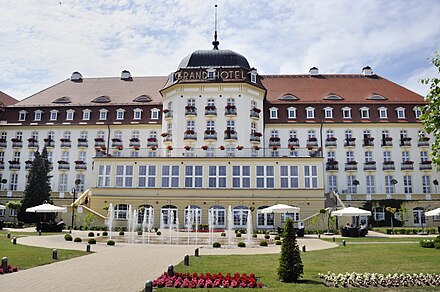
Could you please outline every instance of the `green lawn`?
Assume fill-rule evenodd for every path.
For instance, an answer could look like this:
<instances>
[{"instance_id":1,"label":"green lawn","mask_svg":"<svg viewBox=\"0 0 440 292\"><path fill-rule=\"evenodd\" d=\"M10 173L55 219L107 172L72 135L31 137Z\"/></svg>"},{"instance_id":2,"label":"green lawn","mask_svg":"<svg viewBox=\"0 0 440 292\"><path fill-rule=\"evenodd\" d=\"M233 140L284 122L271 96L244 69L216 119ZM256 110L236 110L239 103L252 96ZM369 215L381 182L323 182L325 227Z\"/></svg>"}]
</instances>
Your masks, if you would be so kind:
<instances>
[{"instance_id":1,"label":"green lawn","mask_svg":"<svg viewBox=\"0 0 440 292\"><path fill-rule=\"evenodd\" d=\"M345 240L348 244L351 242L355 243L358 242L366 242L364 243L373 242L418 242L423 239L433 239L437 236L431 235L430 236L418 237L394 237L390 238L384 237L375 237L377 238L371 237L345 238L336 238L336 243L342 243L342 240ZM329 242L333 242L332 238L325 237L321 237L321 239Z\"/></svg>"},{"instance_id":2,"label":"green lawn","mask_svg":"<svg viewBox=\"0 0 440 292\"><path fill-rule=\"evenodd\" d=\"M25 236L38 234L29 233L11 232L11 238L8 240L6 231L0 231L0 258L7 257L8 259L8 264L15 266L19 266L20 269L26 269L47 264L80 256L87 254L87 252L71 250L58 250L58 260L52 260L52 253L53 249L34 247L17 244L18 245L13 245L11 241L13 237L17 237L17 238Z\"/></svg>"},{"instance_id":3,"label":"green lawn","mask_svg":"<svg viewBox=\"0 0 440 292\"><path fill-rule=\"evenodd\" d=\"M299 284L280 283L277 279L277 271L279 255L208 256L190 257L190 267L185 267L181 262L175 270L181 272L187 272L236 273L255 273L266 286L268 291L326 291L335 289L325 287L322 280L318 278L318 273L325 273L329 271L337 273L354 272L401 273L440 273L440 250L422 248L416 243L394 245L390 244L365 244L341 246L332 249L308 252L302 255L305 273L303 282ZM438 288L424 287L420 288L412 288L389 290L387 291L438 291ZM194 289L198 291L206 291L214 289ZM233 289L235 290L250 291L245 289ZM159 291L168 289L163 288Z\"/></svg>"}]
</instances>

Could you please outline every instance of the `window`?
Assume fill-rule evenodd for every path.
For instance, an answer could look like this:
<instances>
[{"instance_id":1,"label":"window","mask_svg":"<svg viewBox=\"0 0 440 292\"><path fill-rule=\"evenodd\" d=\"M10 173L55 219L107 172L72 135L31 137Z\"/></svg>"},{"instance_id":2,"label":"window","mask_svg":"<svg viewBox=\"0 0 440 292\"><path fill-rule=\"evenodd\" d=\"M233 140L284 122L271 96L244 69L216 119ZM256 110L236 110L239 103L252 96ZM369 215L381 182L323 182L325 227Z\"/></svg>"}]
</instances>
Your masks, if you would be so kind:
<instances>
[{"instance_id":1,"label":"window","mask_svg":"<svg viewBox=\"0 0 440 292\"><path fill-rule=\"evenodd\" d=\"M412 177L408 175L406 175L403 177L404 187L404 193L407 194L411 194L413 193L412 186Z\"/></svg>"},{"instance_id":2,"label":"window","mask_svg":"<svg viewBox=\"0 0 440 292\"><path fill-rule=\"evenodd\" d=\"M347 177L347 193L352 194L356 194L357 192L357 181L355 176L354 175L350 175L348 176Z\"/></svg>"},{"instance_id":3,"label":"window","mask_svg":"<svg viewBox=\"0 0 440 292\"><path fill-rule=\"evenodd\" d=\"M67 151L63 151L62 154L62 159L60 160L67 162L69 162L69 152Z\"/></svg>"},{"instance_id":4,"label":"window","mask_svg":"<svg viewBox=\"0 0 440 292\"><path fill-rule=\"evenodd\" d=\"M39 133L37 131L33 131L31 134L31 138L35 140L36 141L38 141L39 137Z\"/></svg>"},{"instance_id":5,"label":"window","mask_svg":"<svg viewBox=\"0 0 440 292\"><path fill-rule=\"evenodd\" d=\"M251 81L252 83L256 83L257 81L256 77L256 73L251 71L250 78L251 76Z\"/></svg>"},{"instance_id":6,"label":"window","mask_svg":"<svg viewBox=\"0 0 440 292\"><path fill-rule=\"evenodd\" d=\"M294 221L298 221L300 220L299 213L283 213L285 214L281 214L281 223L285 223L288 218L289 220L289 218L293 220Z\"/></svg>"},{"instance_id":7,"label":"window","mask_svg":"<svg viewBox=\"0 0 440 292\"><path fill-rule=\"evenodd\" d=\"M3 140L7 140L7 132L1 132L0 135L0 139Z\"/></svg>"},{"instance_id":8,"label":"window","mask_svg":"<svg viewBox=\"0 0 440 292\"><path fill-rule=\"evenodd\" d=\"M14 161L18 161L19 163L21 154L19 151L15 151L13 154L13 159Z\"/></svg>"},{"instance_id":9,"label":"window","mask_svg":"<svg viewBox=\"0 0 440 292\"><path fill-rule=\"evenodd\" d=\"M351 108L347 107L343 107L345 108L342 108L342 115L344 119L351 119L352 115L351 114Z\"/></svg>"},{"instance_id":10,"label":"window","mask_svg":"<svg viewBox=\"0 0 440 292\"><path fill-rule=\"evenodd\" d=\"M327 155L328 160L336 160L335 152L333 151L329 151L328 150Z\"/></svg>"},{"instance_id":11,"label":"window","mask_svg":"<svg viewBox=\"0 0 440 292\"><path fill-rule=\"evenodd\" d=\"M179 166L162 166L162 187L166 188L169 187L175 188L179 187Z\"/></svg>"},{"instance_id":12,"label":"window","mask_svg":"<svg viewBox=\"0 0 440 292\"><path fill-rule=\"evenodd\" d=\"M256 187L259 188L274 188L274 167L272 166L256 166Z\"/></svg>"},{"instance_id":13,"label":"window","mask_svg":"<svg viewBox=\"0 0 440 292\"><path fill-rule=\"evenodd\" d=\"M278 119L278 108L274 107L273 107L269 109L270 117L269 115L270 119Z\"/></svg>"},{"instance_id":14,"label":"window","mask_svg":"<svg viewBox=\"0 0 440 292\"><path fill-rule=\"evenodd\" d=\"M123 109L117 109L116 112L116 120L123 120L125 116L125 110Z\"/></svg>"},{"instance_id":15,"label":"window","mask_svg":"<svg viewBox=\"0 0 440 292\"><path fill-rule=\"evenodd\" d=\"M416 119L420 119L420 117L422 114L421 108L417 106L412 110L414 110L414 114Z\"/></svg>"},{"instance_id":16,"label":"window","mask_svg":"<svg viewBox=\"0 0 440 292\"><path fill-rule=\"evenodd\" d=\"M331 192L336 192L337 190L337 176L335 175L329 175L328 178L328 191Z\"/></svg>"},{"instance_id":17,"label":"window","mask_svg":"<svg viewBox=\"0 0 440 292\"><path fill-rule=\"evenodd\" d=\"M104 139L105 137L105 132L103 131L98 131L97 134L97 138L101 138Z\"/></svg>"},{"instance_id":18,"label":"window","mask_svg":"<svg viewBox=\"0 0 440 292\"><path fill-rule=\"evenodd\" d=\"M70 140L71 136L71 132L69 131L65 131L63 134L63 139Z\"/></svg>"},{"instance_id":19,"label":"window","mask_svg":"<svg viewBox=\"0 0 440 292\"><path fill-rule=\"evenodd\" d=\"M110 179L111 169L111 165L99 165L98 172L98 182L97 186L100 187L109 187L110 185Z\"/></svg>"},{"instance_id":20,"label":"window","mask_svg":"<svg viewBox=\"0 0 440 292\"><path fill-rule=\"evenodd\" d=\"M304 174L305 184L305 188L317 188L318 186L317 166L311 165L307 165L309 166L304 166Z\"/></svg>"},{"instance_id":21,"label":"window","mask_svg":"<svg viewBox=\"0 0 440 292\"><path fill-rule=\"evenodd\" d=\"M289 131L289 138L297 138L297 131L296 130L293 130Z\"/></svg>"},{"instance_id":22,"label":"window","mask_svg":"<svg viewBox=\"0 0 440 292\"><path fill-rule=\"evenodd\" d=\"M280 166L280 182L281 188L297 188L299 187L299 183L298 166Z\"/></svg>"},{"instance_id":23,"label":"window","mask_svg":"<svg viewBox=\"0 0 440 292\"><path fill-rule=\"evenodd\" d=\"M235 188L250 188L250 166L233 166L232 171L232 187Z\"/></svg>"},{"instance_id":24,"label":"window","mask_svg":"<svg viewBox=\"0 0 440 292\"><path fill-rule=\"evenodd\" d=\"M385 212L384 207L375 207L377 208L373 208L372 213L373 216L375 221L384 221L385 219Z\"/></svg>"},{"instance_id":25,"label":"window","mask_svg":"<svg viewBox=\"0 0 440 292\"><path fill-rule=\"evenodd\" d=\"M394 176L388 175L386 175L385 178L385 190L386 194L393 194L395 191L394 183L396 182L393 177Z\"/></svg>"},{"instance_id":26,"label":"window","mask_svg":"<svg viewBox=\"0 0 440 292\"><path fill-rule=\"evenodd\" d=\"M391 152L389 151L384 151L383 154L384 158L384 162L391 161L392 161L391 158Z\"/></svg>"},{"instance_id":27,"label":"window","mask_svg":"<svg viewBox=\"0 0 440 292\"><path fill-rule=\"evenodd\" d=\"M235 131L235 121L233 120L228 120L227 123L227 127L226 125L227 130L234 131Z\"/></svg>"},{"instance_id":28,"label":"window","mask_svg":"<svg viewBox=\"0 0 440 292\"><path fill-rule=\"evenodd\" d=\"M185 169L185 187L191 187L200 188L202 187L203 179L203 166L186 166Z\"/></svg>"},{"instance_id":29,"label":"window","mask_svg":"<svg viewBox=\"0 0 440 292\"><path fill-rule=\"evenodd\" d=\"M226 166L209 166L209 187L212 188L226 188Z\"/></svg>"},{"instance_id":30,"label":"window","mask_svg":"<svg viewBox=\"0 0 440 292\"><path fill-rule=\"evenodd\" d=\"M50 113L50 119L51 121L55 121L57 120L59 111L57 110L51 110Z\"/></svg>"},{"instance_id":31,"label":"window","mask_svg":"<svg viewBox=\"0 0 440 292\"><path fill-rule=\"evenodd\" d=\"M388 117L387 108L383 107L382 107L378 109L379 113L379 118L382 119L387 119Z\"/></svg>"},{"instance_id":32,"label":"window","mask_svg":"<svg viewBox=\"0 0 440 292\"><path fill-rule=\"evenodd\" d=\"M132 132L131 137L134 139L139 139L140 136L139 131L136 130ZM122 138L122 135L121 136Z\"/></svg>"},{"instance_id":33,"label":"window","mask_svg":"<svg viewBox=\"0 0 440 292\"><path fill-rule=\"evenodd\" d=\"M422 178L422 186L423 192L424 194L428 194L432 192L431 191L430 176L428 175L423 175Z\"/></svg>"},{"instance_id":34,"label":"window","mask_svg":"<svg viewBox=\"0 0 440 292\"><path fill-rule=\"evenodd\" d=\"M59 179L59 192L66 192L67 190L67 185L68 175L66 174L60 174Z\"/></svg>"},{"instance_id":35,"label":"window","mask_svg":"<svg viewBox=\"0 0 440 292\"><path fill-rule=\"evenodd\" d=\"M405 119L406 117L405 108L401 107L400 107L396 109L397 117L399 119Z\"/></svg>"},{"instance_id":36,"label":"window","mask_svg":"<svg viewBox=\"0 0 440 292\"><path fill-rule=\"evenodd\" d=\"M270 206L259 206L257 210L257 228L273 228L274 226L274 214L270 214L270 213L267 214L261 213L261 210Z\"/></svg>"},{"instance_id":37,"label":"window","mask_svg":"<svg viewBox=\"0 0 440 292\"><path fill-rule=\"evenodd\" d=\"M334 137L334 131L332 130L327 130L326 133L326 139L329 140Z\"/></svg>"},{"instance_id":38,"label":"window","mask_svg":"<svg viewBox=\"0 0 440 292\"><path fill-rule=\"evenodd\" d=\"M138 182L138 187L144 188L146 187L150 188L154 188L156 184L156 166L154 165L140 165L139 167Z\"/></svg>"},{"instance_id":39,"label":"window","mask_svg":"<svg viewBox=\"0 0 440 292\"><path fill-rule=\"evenodd\" d=\"M152 138L157 138L157 132L155 131L150 131L149 133L149 137Z\"/></svg>"},{"instance_id":40,"label":"window","mask_svg":"<svg viewBox=\"0 0 440 292\"><path fill-rule=\"evenodd\" d=\"M286 110L288 110L288 119L296 119L297 117L296 112L296 108L294 107L290 107Z\"/></svg>"},{"instance_id":41,"label":"window","mask_svg":"<svg viewBox=\"0 0 440 292\"><path fill-rule=\"evenodd\" d=\"M133 166L131 165L117 165L116 168L116 175L115 180L116 178L115 186L118 187L132 187L133 185Z\"/></svg>"},{"instance_id":42,"label":"window","mask_svg":"<svg viewBox=\"0 0 440 292\"><path fill-rule=\"evenodd\" d=\"M133 110L134 114L133 119L136 120L140 120L142 117L142 112L143 110L139 108L137 108Z\"/></svg>"},{"instance_id":43,"label":"window","mask_svg":"<svg viewBox=\"0 0 440 292\"><path fill-rule=\"evenodd\" d=\"M189 131L195 131L195 121L193 120L188 120L186 124L186 129Z\"/></svg>"},{"instance_id":44,"label":"window","mask_svg":"<svg viewBox=\"0 0 440 292\"><path fill-rule=\"evenodd\" d=\"M360 112L361 116L362 119L366 119L370 118L369 108L365 107L361 107L363 108L360 108Z\"/></svg>"},{"instance_id":45,"label":"window","mask_svg":"<svg viewBox=\"0 0 440 292\"><path fill-rule=\"evenodd\" d=\"M82 120L90 120L91 112L91 110L89 109L84 109L83 111L83 115ZM100 115L100 120L101 118L101 113Z\"/></svg>"},{"instance_id":46,"label":"window","mask_svg":"<svg viewBox=\"0 0 440 292\"><path fill-rule=\"evenodd\" d=\"M351 130L346 130L345 133L345 139L348 140L354 137L353 136L353 135Z\"/></svg>"},{"instance_id":47,"label":"window","mask_svg":"<svg viewBox=\"0 0 440 292\"><path fill-rule=\"evenodd\" d=\"M244 206L238 206L233 208L234 228L243 228L245 227L247 222L247 218L249 214L248 208Z\"/></svg>"},{"instance_id":48,"label":"window","mask_svg":"<svg viewBox=\"0 0 440 292\"><path fill-rule=\"evenodd\" d=\"M100 115L99 116L99 120L107 120L107 118L108 110L104 109L100 109L102 110L99 110Z\"/></svg>"},{"instance_id":49,"label":"window","mask_svg":"<svg viewBox=\"0 0 440 292\"><path fill-rule=\"evenodd\" d=\"M333 117L333 108L329 107L325 107L327 108L324 108L324 117L327 119L332 119Z\"/></svg>"},{"instance_id":50,"label":"window","mask_svg":"<svg viewBox=\"0 0 440 292\"><path fill-rule=\"evenodd\" d=\"M66 120L70 120L70 121L74 119L74 115L75 111L70 109L66 111Z\"/></svg>"},{"instance_id":51,"label":"window","mask_svg":"<svg viewBox=\"0 0 440 292\"><path fill-rule=\"evenodd\" d=\"M428 152L426 151L422 151L420 152L421 162L429 161L428 160Z\"/></svg>"},{"instance_id":52,"label":"window","mask_svg":"<svg viewBox=\"0 0 440 292\"><path fill-rule=\"evenodd\" d=\"M84 151L80 151L78 154L78 160L81 161L85 162L86 160L86 152Z\"/></svg>"},{"instance_id":53,"label":"window","mask_svg":"<svg viewBox=\"0 0 440 292\"><path fill-rule=\"evenodd\" d=\"M4 159L5 153L4 151L0 151L0 162L4 163ZM0 175L0 179L1 181L1 177Z\"/></svg>"},{"instance_id":54,"label":"window","mask_svg":"<svg viewBox=\"0 0 440 292\"><path fill-rule=\"evenodd\" d=\"M352 151L346 151L346 161L347 163L353 161L354 161L354 152Z\"/></svg>"},{"instance_id":55,"label":"window","mask_svg":"<svg viewBox=\"0 0 440 292\"><path fill-rule=\"evenodd\" d=\"M53 152L49 152L48 150L47 154L47 158L49 162L52 162L53 158L52 160L53 156Z\"/></svg>"},{"instance_id":56,"label":"window","mask_svg":"<svg viewBox=\"0 0 440 292\"><path fill-rule=\"evenodd\" d=\"M316 110L312 107L307 107L306 110L306 118L309 119L313 119L315 117L314 110Z\"/></svg>"},{"instance_id":57,"label":"window","mask_svg":"<svg viewBox=\"0 0 440 292\"><path fill-rule=\"evenodd\" d=\"M13 191L17 190L18 182L18 174L14 173L15 174L11 174L10 179L10 183L9 190Z\"/></svg>"},{"instance_id":58,"label":"window","mask_svg":"<svg viewBox=\"0 0 440 292\"><path fill-rule=\"evenodd\" d=\"M41 121L43 111L39 110L36 110L34 113L34 121Z\"/></svg>"},{"instance_id":59,"label":"window","mask_svg":"<svg viewBox=\"0 0 440 292\"><path fill-rule=\"evenodd\" d=\"M316 138L316 134L314 130L308 130L308 131L307 135L308 133L308 138L309 140L315 138Z\"/></svg>"},{"instance_id":60,"label":"window","mask_svg":"<svg viewBox=\"0 0 440 292\"><path fill-rule=\"evenodd\" d=\"M371 151L365 151L365 161L366 163L369 162L373 161L373 152Z\"/></svg>"},{"instance_id":61,"label":"window","mask_svg":"<svg viewBox=\"0 0 440 292\"><path fill-rule=\"evenodd\" d=\"M402 162L410 161L410 155L409 151L403 151L402 154Z\"/></svg>"},{"instance_id":62,"label":"window","mask_svg":"<svg viewBox=\"0 0 440 292\"><path fill-rule=\"evenodd\" d=\"M128 211L128 205L126 204L119 204L114 207L114 218L117 219L127 219Z\"/></svg>"},{"instance_id":63,"label":"window","mask_svg":"<svg viewBox=\"0 0 440 292\"><path fill-rule=\"evenodd\" d=\"M278 138L278 130L271 130L271 138Z\"/></svg>"},{"instance_id":64,"label":"window","mask_svg":"<svg viewBox=\"0 0 440 292\"><path fill-rule=\"evenodd\" d=\"M235 106L235 99L233 98L228 98L227 101L227 105L230 106Z\"/></svg>"},{"instance_id":65,"label":"window","mask_svg":"<svg viewBox=\"0 0 440 292\"><path fill-rule=\"evenodd\" d=\"M27 111L22 110L20 111L19 112L18 121L24 121L26 120L27 112Z\"/></svg>"},{"instance_id":66,"label":"window","mask_svg":"<svg viewBox=\"0 0 440 292\"><path fill-rule=\"evenodd\" d=\"M114 133L114 138L117 139L122 139L122 131L118 130L117 129Z\"/></svg>"},{"instance_id":67,"label":"window","mask_svg":"<svg viewBox=\"0 0 440 292\"><path fill-rule=\"evenodd\" d=\"M206 70L207 72L207 78L210 79L215 79L216 71L215 69L211 68L210 68Z\"/></svg>"},{"instance_id":68,"label":"window","mask_svg":"<svg viewBox=\"0 0 440 292\"><path fill-rule=\"evenodd\" d=\"M374 194L375 192L375 179L374 175L367 175L366 178L366 193L369 194Z\"/></svg>"},{"instance_id":69,"label":"window","mask_svg":"<svg viewBox=\"0 0 440 292\"><path fill-rule=\"evenodd\" d=\"M215 99L211 98L210 97L207 101L207 106L211 106L211 107L215 106Z\"/></svg>"}]
</instances>

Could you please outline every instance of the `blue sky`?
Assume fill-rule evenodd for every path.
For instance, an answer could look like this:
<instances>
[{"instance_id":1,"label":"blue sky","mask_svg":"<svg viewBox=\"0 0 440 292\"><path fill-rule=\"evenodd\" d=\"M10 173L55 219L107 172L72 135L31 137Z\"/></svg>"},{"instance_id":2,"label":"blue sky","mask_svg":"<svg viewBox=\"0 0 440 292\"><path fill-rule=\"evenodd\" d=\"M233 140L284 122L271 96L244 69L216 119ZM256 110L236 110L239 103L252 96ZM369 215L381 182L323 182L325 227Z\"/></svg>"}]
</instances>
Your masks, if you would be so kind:
<instances>
[{"instance_id":1,"label":"blue sky","mask_svg":"<svg viewBox=\"0 0 440 292\"><path fill-rule=\"evenodd\" d=\"M428 60L440 47L440 0L377 1L369 0L286 1L282 0L261 1L197 0L188 1L166 0L145 1L127 0L84 1L80 0L20 0L15 1L3 1L0 11L0 69L0 90L18 99L22 99L69 77L73 71L79 71L86 77L119 76L122 70L127 69L135 76L167 75L175 70L181 59L196 49L212 49L214 21L214 4L218 4L220 48L233 50L246 56L251 66L257 68L260 74L296 74L307 73L310 67L317 66L321 73L360 73L363 66L368 65L378 74L424 95L428 89L419 83L420 78L433 77L438 73Z\"/></svg>"}]
</instances>

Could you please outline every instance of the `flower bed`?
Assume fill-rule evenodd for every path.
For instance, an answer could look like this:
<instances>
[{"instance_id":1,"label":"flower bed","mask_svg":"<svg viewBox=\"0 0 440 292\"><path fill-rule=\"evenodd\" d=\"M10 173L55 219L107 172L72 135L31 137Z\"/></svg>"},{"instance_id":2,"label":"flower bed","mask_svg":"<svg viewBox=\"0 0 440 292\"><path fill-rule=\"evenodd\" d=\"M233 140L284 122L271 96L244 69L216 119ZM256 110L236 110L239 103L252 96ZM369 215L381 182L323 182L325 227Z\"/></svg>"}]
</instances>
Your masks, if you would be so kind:
<instances>
[{"instance_id":1,"label":"flower bed","mask_svg":"<svg viewBox=\"0 0 440 292\"><path fill-rule=\"evenodd\" d=\"M440 286L440 274L422 274L424 273L416 274L387 274L387 275L375 273L354 273L356 272L341 274L336 274L328 272L327 274L323 274L319 273L318 276L323 279L328 286L337 287L353 287L357 288L366 287L384 287L388 288L399 287L426 286Z\"/></svg>"},{"instance_id":2,"label":"flower bed","mask_svg":"<svg viewBox=\"0 0 440 292\"><path fill-rule=\"evenodd\" d=\"M6 270L3 270L2 266L1 268L0 266L0 274L2 274L16 272L18 271L18 267L16 266L14 266L8 265Z\"/></svg>"},{"instance_id":3,"label":"flower bed","mask_svg":"<svg viewBox=\"0 0 440 292\"><path fill-rule=\"evenodd\" d=\"M174 272L174 276L169 276L167 272L165 273L153 281L153 286L156 287L191 288L262 288L263 284L257 280L254 274L249 275L236 273L232 276L229 272L225 277L222 273L215 274L205 273L196 274Z\"/></svg>"}]
</instances>

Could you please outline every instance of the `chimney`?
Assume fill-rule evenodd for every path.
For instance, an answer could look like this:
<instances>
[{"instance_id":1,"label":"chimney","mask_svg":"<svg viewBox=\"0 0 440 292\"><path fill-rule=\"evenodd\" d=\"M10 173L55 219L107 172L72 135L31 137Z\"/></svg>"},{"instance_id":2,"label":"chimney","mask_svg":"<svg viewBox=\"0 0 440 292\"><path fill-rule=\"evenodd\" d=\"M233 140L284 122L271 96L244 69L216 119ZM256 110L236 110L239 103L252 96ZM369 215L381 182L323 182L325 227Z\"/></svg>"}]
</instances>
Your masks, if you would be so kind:
<instances>
[{"instance_id":1,"label":"chimney","mask_svg":"<svg viewBox=\"0 0 440 292\"><path fill-rule=\"evenodd\" d=\"M74 82L81 82L82 80L82 76L80 72L75 71L75 72L72 73L70 80Z\"/></svg>"},{"instance_id":2,"label":"chimney","mask_svg":"<svg viewBox=\"0 0 440 292\"><path fill-rule=\"evenodd\" d=\"M309 72L311 76L318 76L319 74L319 69L317 67L313 67L309 69Z\"/></svg>"},{"instance_id":3,"label":"chimney","mask_svg":"<svg viewBox=\"0 0 440 292\"><path fill-rule=\"evenodd\" d=\"M373 75L373 71L371 67L370 66L366 66L362 68L362 72L364 75L365 76L371 76Z\"/></svg>"},{"instance_id":4,"label":"chimney","mask_svg":"<svg viewBox=\"0 0 440 292\"><path fill-rule=\"evenodd\" d=\"M121 80L128 81L132 80L132 78L130 72L127 70L123 70L121 73Z\"/></svg>"}]
</instances>

